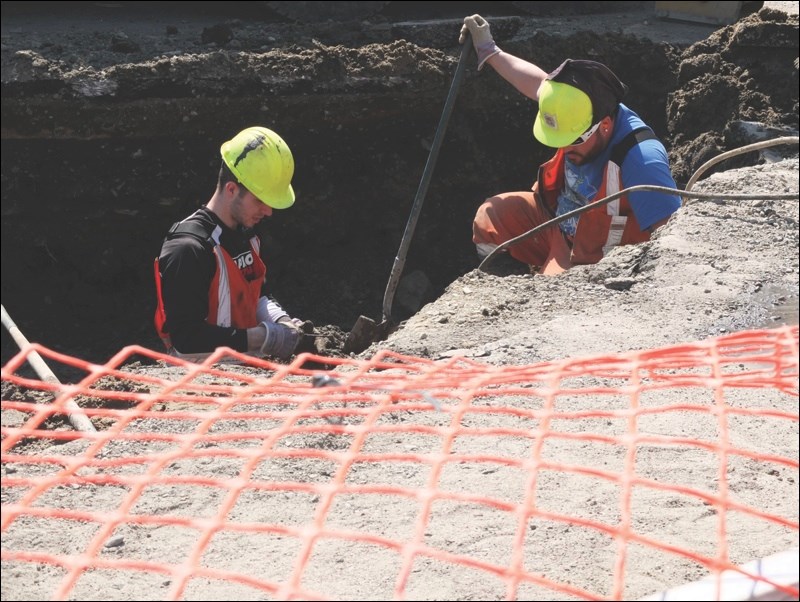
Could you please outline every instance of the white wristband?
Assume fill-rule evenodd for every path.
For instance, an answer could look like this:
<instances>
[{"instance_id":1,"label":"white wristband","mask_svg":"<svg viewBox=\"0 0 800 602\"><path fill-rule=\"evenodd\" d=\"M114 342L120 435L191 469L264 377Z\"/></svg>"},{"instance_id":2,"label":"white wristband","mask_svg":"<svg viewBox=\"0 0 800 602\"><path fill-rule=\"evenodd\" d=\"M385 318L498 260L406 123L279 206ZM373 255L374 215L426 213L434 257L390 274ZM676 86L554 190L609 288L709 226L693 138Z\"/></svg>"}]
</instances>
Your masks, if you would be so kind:
<instances>
[{"instance_id":1,"label":"white wristband","mask_svg":"<svg viewBox=\"0 0 800 602\"><path fill-rule=\"evenodd\" d=\"M276 323L280 319L289 315L275 300L265 296L262 296L258 302L256 315L258 322L265 322Z\"/></svg>"}]
</instances>

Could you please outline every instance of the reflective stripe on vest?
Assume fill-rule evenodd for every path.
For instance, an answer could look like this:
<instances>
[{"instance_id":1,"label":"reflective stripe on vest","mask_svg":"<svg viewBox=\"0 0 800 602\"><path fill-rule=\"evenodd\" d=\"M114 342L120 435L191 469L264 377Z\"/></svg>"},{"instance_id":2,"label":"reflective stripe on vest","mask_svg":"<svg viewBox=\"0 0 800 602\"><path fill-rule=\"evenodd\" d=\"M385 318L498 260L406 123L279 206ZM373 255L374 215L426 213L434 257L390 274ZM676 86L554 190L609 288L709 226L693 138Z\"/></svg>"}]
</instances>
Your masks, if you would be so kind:
<instances>
[{"instance_id":1,"label":"reflective stripe on vest","mask_svg":"<svg viewBox=\"0 0 800 602\"><path fill-rule=\"evenodd\" d=\"M621 243L627 220L627 216L619 215L620 207L620 199L618 198L606 204L607 215L611 216L611 221L606 241L602 248L602 252L603 256L607 255L613 248ZM621 177L621 169L615 162L609 161L606 167L606 175L605 179L606 185L605 196L609 196L620 191L622 186Z\"/></svg>"},{"instance_id":2,"label":"reflective stripe on vest","mask_svg":"<svg viewBox=\"0 0 800 602\"><path fill-rule=\"evenodd\" d=\"M224 252L221 246L217 244L214 248L219 276L217 283L217 295L216 314L214 321L218 326L227 327L231 327L231 293L227 262L223 254Z\"/></svg>"}]
</instances>

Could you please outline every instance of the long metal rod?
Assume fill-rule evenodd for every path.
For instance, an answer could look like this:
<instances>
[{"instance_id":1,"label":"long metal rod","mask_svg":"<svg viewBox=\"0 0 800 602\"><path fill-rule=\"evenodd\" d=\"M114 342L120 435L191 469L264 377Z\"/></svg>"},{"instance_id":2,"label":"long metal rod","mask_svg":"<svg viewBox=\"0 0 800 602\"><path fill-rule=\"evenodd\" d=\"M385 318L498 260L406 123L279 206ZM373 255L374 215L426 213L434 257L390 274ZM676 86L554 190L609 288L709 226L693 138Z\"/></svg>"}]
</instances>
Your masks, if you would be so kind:
<instances>
[{"instance_id":1,"label":"long metal rod","mask_svg":"<svg viewBox=\"0 0 800 602\"><path fill-rule=\"evenodd\" d=\"M406 257L430 181L433 170L458 91L466 66L466 58L472 48L471 40L468 35L463 44L462 49L451 85L429 154L420 184L418 188L412 208L390 276L384 296L382 310L384 323L391 318L392 305L395 291L404 267Z\"/></svg>"},{"instance_id":2,"label":"long metal rod","mask_svg":"<svg viewBox=\"0 0 800 602\"><path fill-rule=\"evenodd\" d=\"M69 411L67 415L70 422L75 429L82 432L97 432L89 419L73 399L69 399L65 405ZM42 380L52 384L61 384L59 380L36 351L32 351L25 357ZM2 324L7 330L21 350L30 344L10 317L4 306L0 306L2 309Z\"/></svg>"}]
</instances>

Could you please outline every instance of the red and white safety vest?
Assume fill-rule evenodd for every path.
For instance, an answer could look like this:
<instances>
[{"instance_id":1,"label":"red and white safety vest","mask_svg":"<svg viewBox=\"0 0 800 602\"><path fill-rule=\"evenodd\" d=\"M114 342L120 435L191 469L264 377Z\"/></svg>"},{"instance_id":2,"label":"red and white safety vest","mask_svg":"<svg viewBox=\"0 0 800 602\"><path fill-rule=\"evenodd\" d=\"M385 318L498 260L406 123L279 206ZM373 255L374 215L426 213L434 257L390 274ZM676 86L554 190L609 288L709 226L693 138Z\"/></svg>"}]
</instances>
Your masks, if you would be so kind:
<instances>
[{"instance_id":1,"label":"red and white safety vest","mask_svg":"<svg viewBox=\"0 0 800 602\"><path fill-rule=\"evenodd\" d=\"M207 323L219 326L247 329L258 325L256 314L262 286L266 272L266 267L260 256L260 239L254 235L250 240L253 265L247 267L250 280L246 279L233 258L216 240L207 239L207 243L213 243L213 252L216 259L216 269L209 288ZM173 347L169 334L165 331L166 315L163 302L160 270L157 257L154 263L154 270L157 298L157 306L154 319L156 330L169 351ZM182 222L188 225L187 235L197 235L192 226L192 222ZM170 232L170 234L181 233L181 228Z\"/></svg>"}]
</instances>

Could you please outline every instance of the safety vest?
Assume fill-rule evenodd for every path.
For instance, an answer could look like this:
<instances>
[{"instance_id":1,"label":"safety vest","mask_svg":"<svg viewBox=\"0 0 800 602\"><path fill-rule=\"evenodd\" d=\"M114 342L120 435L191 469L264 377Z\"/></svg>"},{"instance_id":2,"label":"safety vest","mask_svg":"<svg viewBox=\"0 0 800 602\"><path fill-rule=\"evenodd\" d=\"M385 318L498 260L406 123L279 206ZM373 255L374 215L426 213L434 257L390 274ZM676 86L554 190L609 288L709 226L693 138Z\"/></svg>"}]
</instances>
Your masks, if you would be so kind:
<instances>
[{"instance_id":1,"label":"safety vest","mask_svg":"<svg viewBox=\"0 0 800 602\"><path fill-rule=\"evenodd\" d=\"M266 271L266 267L260 256L260 239L254 235L250 240L254 271L252 280L246 279L233 258L221 245L218 240L208 236L204 228L196 222L189 221L175 223L166 237L171 238L183 235L193 236L211 248L216 260L216 268L209 287L207 323L224 327L249 328L257 325L256 311ZM157 257L154 263L154 271L157 300L154 322L157 332L168 350L172 350L173 346L169 334L165 331L166 315L163 302L160 270Z\"/></svg>"},{"instance_id":2,"label":"safety vest","mask_svg":"<svg viewBox=\"0 0 800 602\"><path fill-rule=\"evenodd\" d=\"M641 230L626 196L623 196L613 201L587 210L579 216L575 234L571 241L571 264L595 264L616 246L643 242L650 239L650 232ZM622 190L621 166L628 151L637 144L645 140L657 138L649 128L639 128L631 132L612 149L610 158L605 167L602 181L594 200L599 200ZM555 216L558 197L564 185L565 161L564 149L559 149L552 159L540 166L537 180L533 188L534 195Z\"/></svg>"}]
</instances>

